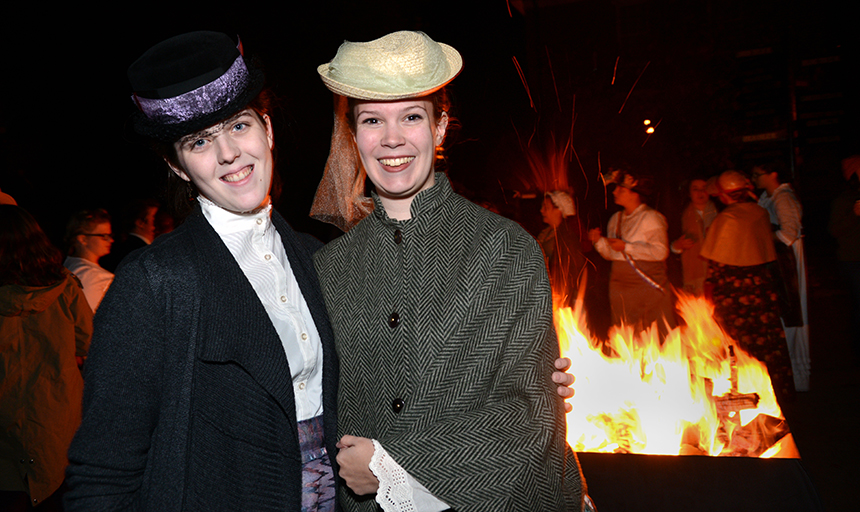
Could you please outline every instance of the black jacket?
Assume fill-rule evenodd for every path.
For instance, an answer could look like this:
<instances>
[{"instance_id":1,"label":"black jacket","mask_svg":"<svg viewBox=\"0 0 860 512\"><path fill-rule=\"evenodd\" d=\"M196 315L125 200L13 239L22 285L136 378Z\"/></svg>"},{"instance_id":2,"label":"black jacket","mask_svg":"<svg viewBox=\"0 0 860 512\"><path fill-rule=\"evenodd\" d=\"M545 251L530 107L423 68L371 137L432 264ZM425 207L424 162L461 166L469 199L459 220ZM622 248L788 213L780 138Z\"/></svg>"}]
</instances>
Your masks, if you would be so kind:
<instances>
[{"instance_id":1,"label":"black jacket","mask_svg":"<svg viewBox=\"0 0 860 512\"><path fill-rule=\"evenodd\" d=\"M234 258L198 209L182 225L124 263L99 308L90 356L86 364L83 421L69 451L67 510L150 510L154 511L189 510L301 510L301 463L291 374L282 344L262 305ZM324 353L323 402L327 447L334 465L338 366L331 330L311 257L321 243L309 236L295 233L281 216L273 211L273 221L283 241L290 264L319 331Z\"/></svg>"}]
</instances>

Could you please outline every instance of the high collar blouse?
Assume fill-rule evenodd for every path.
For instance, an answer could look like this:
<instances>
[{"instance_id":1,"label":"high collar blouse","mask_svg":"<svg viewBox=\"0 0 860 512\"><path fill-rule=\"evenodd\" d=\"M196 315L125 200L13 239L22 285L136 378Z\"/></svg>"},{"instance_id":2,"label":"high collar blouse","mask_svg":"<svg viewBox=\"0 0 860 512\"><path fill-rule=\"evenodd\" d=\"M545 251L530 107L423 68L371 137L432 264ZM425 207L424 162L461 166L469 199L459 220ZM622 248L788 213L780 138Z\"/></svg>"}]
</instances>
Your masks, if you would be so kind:
<instances>
[{"instance_id":1,"label":"high collar blouse","mask_svg":"<svg viewBox=\"0 0 860 512\"><path fill-rule=\"evenodd\" d=\"M225 244L256 292L280 338L286 354L292 377L298 422L322 414L322 347L319 335L308 307L290 266L281 238L271 221L271 204L252 213L239 214L225 210L203 197L198 197L203 214Z\"/></svg>"}]
</instances>

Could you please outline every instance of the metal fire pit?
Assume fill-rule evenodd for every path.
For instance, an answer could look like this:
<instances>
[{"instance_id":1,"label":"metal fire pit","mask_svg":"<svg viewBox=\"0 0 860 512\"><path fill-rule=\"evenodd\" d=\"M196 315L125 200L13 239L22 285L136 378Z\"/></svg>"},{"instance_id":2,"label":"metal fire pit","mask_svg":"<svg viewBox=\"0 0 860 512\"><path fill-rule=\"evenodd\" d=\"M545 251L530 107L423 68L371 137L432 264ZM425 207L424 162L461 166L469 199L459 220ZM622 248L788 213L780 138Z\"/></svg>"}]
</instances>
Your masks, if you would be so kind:
<instances>
[{"instance_id":1,"label":"metal fire pit","mask_svg":"<svg viewBox=\"0 0 860 512\"><path fill-rule=\"evenodd\" d=\"M754 511L807 512L823 511L823 506L800 459L767 459L744 457L672 456L591 453L577 453L589 492L599 512L624 512L633 510L666 512L671 511L696 512Z\"/></svg>"}]
</instances>

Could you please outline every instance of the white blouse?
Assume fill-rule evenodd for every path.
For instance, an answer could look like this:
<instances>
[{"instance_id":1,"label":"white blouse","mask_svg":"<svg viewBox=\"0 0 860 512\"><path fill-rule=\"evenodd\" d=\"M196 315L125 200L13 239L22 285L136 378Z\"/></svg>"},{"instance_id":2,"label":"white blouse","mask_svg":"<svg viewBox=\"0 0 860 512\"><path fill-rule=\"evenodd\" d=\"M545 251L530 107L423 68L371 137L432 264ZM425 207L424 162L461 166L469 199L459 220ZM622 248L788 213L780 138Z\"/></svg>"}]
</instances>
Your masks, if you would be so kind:
<instances>
[{"instance_id":1,"label":"white blouse","mask_svg":"<svg viewBox=\"0 0 860 512\"><path fill-rule=\"evenodd\" d=\"M86 259L70 256L65 258L63 265L72 273L76 275L81 282L85 296L91 309L95 312L114 278L114 274L106 270L97 264Z\"/></svg>"},{"instance_id":2,"label":"white blouse","mask_svg":"<svg viewBox=\"0 0 860 512\"><path fill-rule=\"evenodd\" d=\"M320 337L306 302L292 271L280 236L271 221L271 204L255 212L239 214L225 210L203 197L197 197L204 215L226 245L252 286L264 307L283 344L291 372L298 422L322 415L322 347Z\"/></svg>"},{"instance_id":3,"label":"white blouse","mask_svg":"<svg viewBox=\"0 0 860 512\"><path fill-rule=\"evenodd\" d=\"M613 214L608 223L606 236L599 239L594 246L605 259L613 261L622 261L627 260L625 254L634 260L643 261L664 261L669 255L668 226L665 218L662 214L643 203L638 206L630 215L625 215L623 210ZM623 252L614 251L609 245L607 238L618 238L626 242Z\"/></svg>"},{"instance_id":4,"label":"white blouse","mask_svg":"<svg viewBox=\"0 0 860 512\"><path fill-rule=\"evenodd\" d=\"M788 183L783 183L776 188L772 197L765 190L757 202L768 211L771 223L780 227L774 235L787 246L791 246L795 241L800 239L802 235L802 206Z\"/></svg>"}]
</instances>

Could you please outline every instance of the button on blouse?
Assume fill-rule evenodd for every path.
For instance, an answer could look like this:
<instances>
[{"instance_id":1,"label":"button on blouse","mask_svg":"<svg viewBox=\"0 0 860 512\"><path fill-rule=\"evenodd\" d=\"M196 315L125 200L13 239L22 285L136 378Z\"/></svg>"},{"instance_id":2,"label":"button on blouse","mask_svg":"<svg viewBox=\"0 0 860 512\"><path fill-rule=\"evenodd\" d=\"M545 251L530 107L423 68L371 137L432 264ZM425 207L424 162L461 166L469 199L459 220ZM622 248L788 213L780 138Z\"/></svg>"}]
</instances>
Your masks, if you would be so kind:
<instances>
[{"instance_id":1,"label":"button on blouse","mask_svg":"<svg viewBox=\"0 0 860 512\"><path fill-rule=\"evenodd\" d=\"M227 246L255 291L280 338L290 367L294 389L297 417L299 421L312 418L322 413L322 344L313 319L290 266L280 236L271 221L271 205L251 214L238 214L224 210L204 198L198 198L204 215Z\"/></svg>"}]
</instances>

